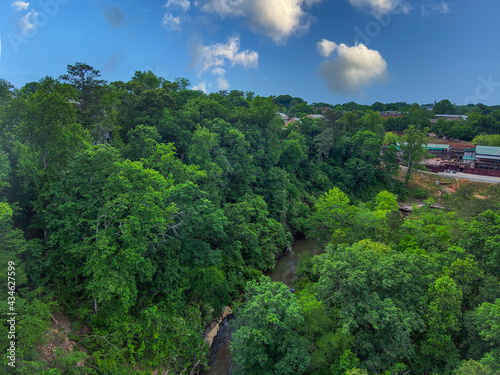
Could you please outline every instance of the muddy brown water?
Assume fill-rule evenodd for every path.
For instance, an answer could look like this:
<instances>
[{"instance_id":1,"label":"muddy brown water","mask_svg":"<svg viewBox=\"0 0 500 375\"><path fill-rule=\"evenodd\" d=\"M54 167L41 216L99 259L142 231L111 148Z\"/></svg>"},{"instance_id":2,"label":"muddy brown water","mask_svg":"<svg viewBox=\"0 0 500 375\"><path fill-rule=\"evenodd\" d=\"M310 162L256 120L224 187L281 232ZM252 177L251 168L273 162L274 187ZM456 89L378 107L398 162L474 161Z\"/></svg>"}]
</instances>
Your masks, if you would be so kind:
<instances>
[{"instance_id":1,"label":"muddy brown water","mask_svg":"<svg viewBox=\"0 0 500 375\"><path fill-rule=\"evenodd\" d=\"M291 287L293 281L296 277L296 273L298 261L301 254L306 254L317 255L322 252L316 241L310 241L303 238L298 238L294 243L291 250L284 255L276 262L275 269L265 274L270 277L272 281L281 282ZM222 321L219 331L212 344L209 364L209 368L201 372L202 375L231 375L234 365L229 350L232 331L230 321L233 317L232 313Z\"/></svg>"}]
</instances>

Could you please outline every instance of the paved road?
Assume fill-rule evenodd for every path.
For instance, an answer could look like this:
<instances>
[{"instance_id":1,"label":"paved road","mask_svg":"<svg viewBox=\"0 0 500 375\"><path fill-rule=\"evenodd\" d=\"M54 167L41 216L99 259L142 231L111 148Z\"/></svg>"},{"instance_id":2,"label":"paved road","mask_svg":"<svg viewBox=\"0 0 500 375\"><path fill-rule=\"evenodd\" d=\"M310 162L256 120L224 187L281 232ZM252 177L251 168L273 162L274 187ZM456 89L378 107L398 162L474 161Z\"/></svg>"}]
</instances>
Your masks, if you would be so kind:
<instances>
[{"instance_id":1,"label":"paved road","mask_svg":"<svg viewBox=\"0 0 500 375\"><path fill-rule=\"evenodd\" d=\"M443 177L450 177L460 179L465 179L467 180L480 182L495 183L497 184L500 183L500 177L488 176L477 175L458 172L456 173L455 173L440 172L436 174ZM430 173L435 174L437 173L434 173L430 172Z\"/></svg>"},{"instance_id":2,"label":"paved road","mask_svg":"<svg viewBox=\"0 0 500 375\"><path fill-rule=\"evenodd\" d=\"M468 174L460 172L454 173L441 172L437 173L426 171L417 171L421 173L425 173L433 175L438 175L442 177L447 177L451 178L462 179L479 182L493 183L498 184L500 183L500 177L487 176ZM403 166L399 166L406 172L407 167Z\"/></svg>"}]
</instances>

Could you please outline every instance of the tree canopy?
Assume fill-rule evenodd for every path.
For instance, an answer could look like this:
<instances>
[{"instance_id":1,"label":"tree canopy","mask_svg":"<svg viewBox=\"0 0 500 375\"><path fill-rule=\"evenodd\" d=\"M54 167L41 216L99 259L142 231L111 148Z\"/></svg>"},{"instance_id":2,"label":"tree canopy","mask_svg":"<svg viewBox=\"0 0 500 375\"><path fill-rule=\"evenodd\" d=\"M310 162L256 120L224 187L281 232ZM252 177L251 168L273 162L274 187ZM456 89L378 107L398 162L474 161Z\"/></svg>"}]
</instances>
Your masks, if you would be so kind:
<instances>
[{"instance_id":1,"label":"tree canopy","mask_svg":"<svg viewBox=\"0 0 500 375\"><path fill-rule=\"evenodd\" d=\"M443 99L434 110L465 115L464 120L429 122L434 113L416 104L376 102L371 106L350 102L341 104L311 103L290 95L263 97L251 91L236 90L208 93L191 89L188 78L168 80L149 71L136 71L127 82L105 82L96 68L78 61L57 79L48 76L19 88L0 78L0 273L6 281L15 264L15 290L5 281L0 313L16 310L16 374L195 374L208 364L210 350L203 333L230 305L234 310L232 351L236 372L243 374L435 374L497 373L500 369L498 322L500 294L500 194L498 187L456 186L456 192L439 186L418 187L410 177L424 157L428 131L494 145L500 124L500 109L496 106L456 106ZM274 268L277 260L303 235L316 242L322 255L298 257L298 271L291 287L262 276ZM10 326L6 319L0 325L1 348L10 347ZM410 215L400 215L399 202L419 202ZM400 154L408 168L406 181L398 177ZM377 111L401 111L400 117L385 120ZM285 126L280 111L301 120ZM322 111L328 108L323 117L305 115ZM403 138L385 131L404 131Z\"/></svg>"}]
</instances>

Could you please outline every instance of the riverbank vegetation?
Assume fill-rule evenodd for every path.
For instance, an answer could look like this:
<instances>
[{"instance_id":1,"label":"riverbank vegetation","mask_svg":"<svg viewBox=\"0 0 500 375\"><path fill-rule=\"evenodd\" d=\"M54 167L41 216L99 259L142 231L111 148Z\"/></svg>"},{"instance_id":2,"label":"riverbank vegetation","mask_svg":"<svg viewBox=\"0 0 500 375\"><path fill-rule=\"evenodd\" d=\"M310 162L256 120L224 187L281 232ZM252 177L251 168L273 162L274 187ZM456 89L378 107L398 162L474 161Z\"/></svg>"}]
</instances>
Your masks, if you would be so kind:
<instances>
[{"instance_id":1,"label":"riverbank vegetation","mask_svg":"<svg viewBox=\"0 0 500 375\"><path fill-rule=\"evenodd\" d=\"M136 72L130 81L105 83L94 68L78 62L58 79L47 77L18 89L0 80L0 247L1 273L7 279L7 262L15 262L15 299L7 300L7 283L2 288L1 312L17 311L15 336L16 360L15 374L139 374L143 373L194 374L207 364L208 348L203 339L203 329L225 309L246 294L232 349L243 373L305 374L404 371L410 368L418 373L465 371L469 368L499 369L495 325L500 295L498 284L498 190L483 192L480 199L466 189L448 197L447 210L433 210L427 205L403 220L397 211L397 200L425 194L399 179L395 153L387 152L380 160L380 149L389 123L370 107L349 104L326 113L323 119L302 118L301 122L285 127L278 111L300 116L310 109L300 98L262 97L236 90L209 94L189 89L189 81L181 78L171 82L147 72ZM324 255L303 261L295 293L261 278L298 233L320 240L327 249ZM9 348L8 323L0 324L0 347ZM428 124L413 124L422 131Z\"/></svg>"},{"instance_id":2,"label":"riverbank vegetation","mask_svg":"<svg viewBox=\"0 0 500 375\"><path fill-rule=\"evenodd\" d=\"M403 219L399 213L395 197L387 192L381 192L371 201L354 205L344 193L335 187L320 197L310 218L308 236L322 240L326 247L325 254L300 259L299 278L294 282L297 319L292 322L286 319L286 309L275 308L250 320L261 330L266 330L265 322L272 318L276 322L272 327L290 324L288 328L300 332L299 338L308 340L307 354L297 353L297 362L290 361L288 371L279 370L262 360L256 370L243 361L242 373L256 374L260 371L284 374L359 374L404 374L408 372L419 374L492 374L500 372L500 355L495 327L499 324L498 308L500 301L499 268L500 190L493 186L477 198L471 185L465 185L447 200L447 209L438 208L429 201ZM247 302L241 313L244 323L237 324L233 346L237 357L250 346L248 341L255 338L250 334L243 346L239 340L248 324L249 305L255 300L255 287L251 284ZM278 288L262 278L261 287L267 286L266 294ZM291 367L293 363L309 364L307 370ZM269 358L280 352L267 345Z\"/></svg>"}]
</instances>

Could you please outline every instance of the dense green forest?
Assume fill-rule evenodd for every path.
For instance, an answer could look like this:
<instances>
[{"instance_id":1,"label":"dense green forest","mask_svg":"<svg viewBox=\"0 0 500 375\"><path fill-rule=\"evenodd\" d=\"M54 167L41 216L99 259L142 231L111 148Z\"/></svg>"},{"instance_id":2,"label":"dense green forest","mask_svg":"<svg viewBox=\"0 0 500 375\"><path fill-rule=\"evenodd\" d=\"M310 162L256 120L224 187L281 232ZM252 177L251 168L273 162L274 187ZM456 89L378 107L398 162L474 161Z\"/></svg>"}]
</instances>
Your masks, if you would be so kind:
<instances>
[{"instance_id":1,"label":"dense green forest","mask_svg":"<svg viewBox=\"0 0 500 375\"><path fill-rule=\"evenodd\" d=\"M98 70L78 62L56 79L49 76L18 89L0 79L0 273L5 281L9 271L15 272L15 291L4 281L0 287L2 316L16 310L15 340L16 368L4 354L1 362L12 374L40 374L195 374L207 364L209 348L203 339L203 329L229 305L236 307L237 317L231 350L241 374L490 374L500 372L500 190L495 186L477 196L471 185L445 196L446 209L432 209L430 192L408 186L399 176L395 147L390 147L381 160L380 151L387 130L406 131L405 140L425 134L432 112L406 103L359 105L355 103L333 106L322 103L307 104L304 100L286 95L264 97L237 90L207 94L189 89L189 81L181 77L172 83L149 72L136 72L129 82L104 82ZM263 276L298 235L304 235L326 246L325 254L301 260L295 293ZM479 105L434 111L467 113L468 121L438 122L433 131L462 139L498 134L500 108ZM279 112L301 117L324 105L333 108L321 119L302 118L301 123L285 127ZM404 219L400 215L396 199L429 199L427 204ZM11 326L5 319L0 327L0 347L9 348ZM377 112L383 110L405 111L403 118L384 120ZM68 319L68 331L56 332L48 327Z\"/></svg>"}]
</instances>

